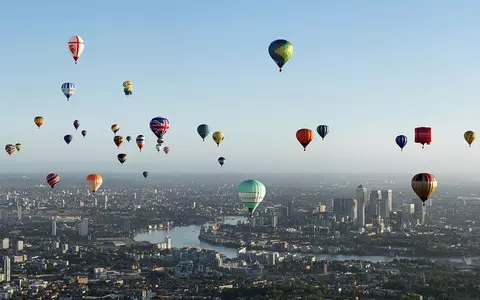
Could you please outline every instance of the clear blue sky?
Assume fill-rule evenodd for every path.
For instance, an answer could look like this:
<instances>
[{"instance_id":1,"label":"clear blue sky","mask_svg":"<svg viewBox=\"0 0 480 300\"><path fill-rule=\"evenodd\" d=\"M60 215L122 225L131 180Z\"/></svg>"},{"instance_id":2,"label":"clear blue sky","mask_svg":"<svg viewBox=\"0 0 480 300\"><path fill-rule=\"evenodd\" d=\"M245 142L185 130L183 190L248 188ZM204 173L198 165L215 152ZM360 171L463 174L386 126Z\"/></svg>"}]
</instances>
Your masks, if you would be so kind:
<instances>
[{"instance_id":1,"label":"clear blue sky","mask_svg":"<svg viewBox=\"0 0 480 300\"><path fill-rule=\"evenodd\" d=\"M480 131L479 111L480 65L480 1L416 1L221 1L84 1L73 4L64 2L8 1L0 11L2 111L0 140L3 144L21 142L25 149L9 158L5 152L0 161L1 171L25 171L58 172L76 170L83 172L134 171L257 172L261 171L330 172L430 172L440 177L449 173L475 173L480 167L480 143L468 148L462 133L468 130ZM269 42L278 38L290 40L294 47L294 53L281 74L267 53ZM110 125L119 123L121 136L145 134L146 146L141 154L133 141L122 146L120 151L128 154L127 161L122 167L115 156L119 153L114 145ZM164 138L172 151L167 155L155 151L156 138L147 125L155 115L170 118L171 129ZM295 137L296 129L307 127L314 130L318 124L330 124L331 134L322 142L317 134L305 153ZM213 130L223 130L226 139L218 149L209 136L203 144L196 132L197 124L208 123ZM416 126L432 126L434 143L422 150L420 144L413 144L413 133ZM67 47L69 37L78 34L85 40L85 48L78 65L74 64ZM78 89L68 103L60 90L61 83L73 81ZM397 134L406 134L410 142L402 153L394 142ZM124 96L122 84L125 80L133 80L133 95L129 100ZM46 122L39 131L33 123L35 115L44 115ZM221 155L228 159L222 171L216 160ZM69 147L63 142L63 135L75 134ZM80 119L79 131L75 132L72 121ZM87 138L82 139L80 129L88 130Z\"/></svg>"}]
</instances>

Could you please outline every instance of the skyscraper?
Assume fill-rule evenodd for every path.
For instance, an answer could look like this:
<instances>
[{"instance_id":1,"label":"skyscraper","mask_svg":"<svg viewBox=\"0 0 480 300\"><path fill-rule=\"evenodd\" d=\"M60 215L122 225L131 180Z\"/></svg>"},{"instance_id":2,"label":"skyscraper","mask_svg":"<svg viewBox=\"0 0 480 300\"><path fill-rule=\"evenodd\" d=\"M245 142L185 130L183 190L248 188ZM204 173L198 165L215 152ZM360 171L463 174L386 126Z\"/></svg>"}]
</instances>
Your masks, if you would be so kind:
<instances>
[{"instance_id":1,"label":"skyscraper","mask_svg":"<svg viewBox=\"0 0 480 300\"><path fill-rule=\"evenodd\" d=\"M108 197L106 194L104 197L104 209L107 210L108 204Z\"/></svg>"},{"instance_id":2,"label":"skyscraper","mask_svg":"<svg viewBox=\"0 0 480 300\"><path fill-rule=\"evenodd\" d=\"M287 217L291 217L293 216L294 208L294 200L292 200L288 202L287 213Z\"/></svg>"},{"instance_id":3,"label":"skyscraper","mask_svg":"<svg viewBox=\"0 0 480 300\"><path fill-rule=\"evenodd\" d=\"M390 189L384 189L381 191L381 195L382 201L385 201L386 209L386 216L384 217L389 217L389 216L392 211L392 203L393 205L392 196L392 190Z\"/></svg>"},{"instance_id":4,"label":"skyscraper","mask_svg":"<svg viewBox=\"0 0 480 300\"><path fill-rule=\"evenodd\" d=\"M6 256L4 256L3 259L3 272L4 278L6 282L10 282L11 278L11 272L10 257Z\"/></svg>"},{"instance_id":5,"label":"skyscraper","mask_svg":"<svg viewBox=\"0 0 480 300\"><path fill-rule=\"evenodd\" d=\"M88 221L83 221L80 223L79 230L79 235L82 236L87 236L88 234Z\"/></svg>"},{"instance_id":6,"label":"skyscraper","mask_svg":"<svg viewBox=\"0 0 480 300\"><path fill-rule=\"evenodd\" d=\"M333 211L335 215L340 218L344 217L348 217L352 220L355 221L357 218L357 200L356 200L352 198L336 198L334 199L333 200Z\"/></svg>"},{"instance_id":7,"label":"skyscraper","mask_svg":"<svg viewBox=\"0 0 480 300\"><path fill-rule=\"evenodd\" d=\"M368 199L368 192L367 188L366 188L361 185L359 185L356 190L357 210L357 217L358 215L357 222L358 226L361 227L365 226L365 205Z\"/></svg>"},{"instance_id":8,"label":"skyscraper","mask_svg":"<svg viewBox=\"0 0 480 300\"><path fill-rule=\"evenodd\" d=\"M56 228L57 230L56 220L52 220L51 228L51 232L52 236L56 236L57 235Z\"/></svg>"},{"instance_id":9,"label":"skyscraper","mask_svg":"<svg viewBox=\"0 0 480 300\"><path fill-rule=\"evenodd\" d=\"M168 236L166 236L165 239L166 247L167 249L171 249L172 247L172 238Z\"/></svg>"}]
</instances>

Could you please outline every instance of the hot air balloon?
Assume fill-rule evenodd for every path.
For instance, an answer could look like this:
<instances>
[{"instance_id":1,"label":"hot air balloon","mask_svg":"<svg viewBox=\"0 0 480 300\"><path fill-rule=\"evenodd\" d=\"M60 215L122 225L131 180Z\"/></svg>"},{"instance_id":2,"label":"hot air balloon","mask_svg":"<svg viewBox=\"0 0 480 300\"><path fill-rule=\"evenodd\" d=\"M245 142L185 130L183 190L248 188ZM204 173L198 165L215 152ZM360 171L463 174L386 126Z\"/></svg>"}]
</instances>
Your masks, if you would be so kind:
<instances>
[{"instance_id":1,"label":"hot air balloon","mask_svg":"<svg viewBox=\"0 0 480 300\"><path fill-rule=\"evenodd\" d=\"M126 81L123 83L124 91L125 95L127 96L132 95L132 82L130 81Z\"/></svg>"},{"instance_id":2,"label":"hot air balloon","mask_svg":"<svg viewBox=\"0 0 480 300\"><path fill-rule=\"evenodd\" d=\"M74 84L69 82L62 84L61 89L65 96L66 96L67 100L68 101L70 97L74 94L76 89Z\"/></svg>"},{"instance_id":3,"label":"hot air balloon","mask_svg":"<svg viewBox=\"0 0 480 300\"><path fill-rule=\"evenodd\" d=\"M431 174L427 173L420 173L415 175L412 179L411 184L412 188L417 195L421 200L423 202L423 206L425 206L425 201L429 200L428 199L435 191L437 187L437 181L435 177Z\"/></svg>"},{"instance_id":4,"label":"hot air balloon","mask_svg":"<svg viewBox=\"0 0 480 300\"><path fill-rule=\"evenodd\" d=\"M61 179L59 175L54 173L51 173L46 176L46 179L47 183L51 186L52 190L54 187L60 180Z\"/></svg>"},{"instance_id":5,"label":"hot air balloon","mask_svg":"<svg viewBox=\"0 0 480 300\"><path fill-rule=\"evenodd\" d=\"M136 141L137 145L140 150L140 153L145 144L145 137L142 135L138 135L136 139Z\"/></svg>"},{"instance_id":6,"label":"hot air balloon","mask_svg":"<svg viewBox=\"0 0 480 300\"><path fill-rule=\"evenodd\" d=\"M15 146L17 151L20 151L23 147L24 146L20 143L16 143L16 145Z\"/></svg>"},{"instance_id":7,"label":"hot air balloon","mask_svg":"<svg viewBox=\"0 0 480 300\"><path fill-rule=\"evenodd\" d=\"M148 171L144 171L143 174L144 178L147 178L148 176Z\"/></svg>"},{"instance_id":8,"label":"hot air balloon","mask_svg":"<svg viewBox=\"0 0 480 300\"><path fill-rule=\"evenodd\" d=\"M213 139L217 145L218 148L219 146L219 144L224 140L224 136L223 132L217 131L213 133L212 136Z\"/></svg>"},{"instance_id":9,"label":"hot air balloon","mask_svg":"<svg viewBox=\"0 0 480 300\"><path fill-rule=\"evenodd\" d=\"M219 157L218 160L219 163L222 167L224 164L226 159L223 157Z\"/></svg>"},{"instance_id":10,"label":"hot air balloon","mask_svg":"<svg viewBox=\"0 0 480 300\"><path fill-rule=\"evenodd\" d=\"M170 152L170 148L171 147L165 146L163 149L166 155L167 153L168 155L169 150Z\"/></svg>"},{"instance_id":11,"label":"hot air balloon","mask_svg":"<svg viewBox=\"0 0 480 300\"><path fill-rule=\"evenodd\" d=\"M293 53L293 47L291 43L286 40L282 39L278 39L278 40L273 41L269 46L268 50L269 54L279 68L280 73L281 72L283 67L292 55Z\"/></svg>"},{"instance_id":12,"label":"hot air balloon","mask_svg":"<svg viewBox=\"0 0 480 300\"><path fill-rule=\"evenodd\" d=\"M69 143L73 140L73 136L69 134L64 136L64 141L68 144L66 145L71 144Z\"/></svg>"},{"instance_id":13,"label":"hot air balloon","mask_svg":"<svg viewBox=\"0 0 480 300\"><path fill-rule=\"evenodd\" d=\"M84 43L83 39L79 36L73 36L69 39L68 44L69 50L76 64L84 49Z\"/></svg>"},{"instance_id":14,"label":"hot air balloon","mask_svg":"<svg viewBox=\"0 0 480 300\"><path fill-rule=\"evenodd\" d=\"M115 134L119 131L120 127L118 124L113 124L111 127L112 132Z\"/></svg>"},{"instance_id":15,"label":"hot air balloon","mask_svg":"<svg viewBox=\"0 0 480 300\"><path fill-rule=\"evenodd\" d=\"M157 144L155 147L158 153L161 149L162 144L161 146L161 144Z\"/></svg>"},{"instance_id":16,"label":"hot air balloon","mask_svg":"<svg viewBox=\"0 0 480 300\"><path fill-rule=\"evenodd\" d=\"M250 213L251 218L253 213L254 212L265 196L266 192L265 186L260 182L256 180L247 180L243 182L238 186L238 191L239 197L244 205Z\"/></svg>"},{"instance_id":17,"label":"hot air balloon","mask_svg":"<svg viewBox=\"0 0 480 300\"><path fill-rule=\"evenodd\" d=\"M204 142L205 137L207 137L209 135L210 129L208 125L206 124L202 124L198 126L197 129L198 134L200 135Z\"/></svg>"},{"instance_id":18,"label":"hot air balloon","mask_svg":"<svg viewBox=\"0 0 480 300\"><path fill-rule=\"evenodd\" d=\"M15 146L11 144L7 144L5 147L5 149L9 156L15 152L16 148Z\"/></svg>"},{"instance_id":19,"label":"hot air balloon","mask_svg":"<svg viewBox=\"0 0 480 300\"><path fill-rule=\"evenodd\" d=\"M34 118L34 122L37 126L39 129L44 123L44 118L40 116L38 116Z\"/></svg>"},{"instance_id":20,"label":"hot air balloon","mask_svg":"<svg viewBox=\"0 0 480 300\"><path fill-rule=\"evenodd\" d=\"M304 148L304 151L306 151L306 148L313 139L314 138L314 134L312 130L304 128L303 129L299 129L296 133L297 140L299 141Z\"/></svg>"},{"instance_id":21,"label":"hot air balloon","mask_svg":"<svg viewBox=\"0 0 480 300\"><path fill-rule=\"evenodd\" d=\"M96 191L99 189L103 182L102 176L98 174L89 174L86 178L86 183L87 185L93 193L95 196Z\"/></svg>"},{"instance_id":22,"label":"hot air balloon","mask_svg":"<svg viewBox=\"0 0 480 300\"><path fill-rule=\"evenodd\" d=\"M415 128L415 143L419 143L422 144L422 149L423 149L425 144L430 145L430 144L432 140L432 135L431 137L432 129L429 127L417 127L419 128Z\"/></svg>"},{"instance_id":23,"label":"hot air balloon","mask_svg":"<svg viewBox=\"0 0 480 300\"><path fill-rule=\"evenodd\" d=\"M150 121L149 125L151 130L157 137L157 138L162 139L163 137L169 129L170 128L170 124L168 120L168 119L161 117L155 117Z\"/></svg>"},{"instance_id":24,"label":"hot air balloon","mask_svg":"<svg viewBox=\"0 0 480 300\"><path fill-rule=\"evenodd\" d=\"M464 134L464 138L465 140L469 145L471 148L471 144L476 140L476 133L472 131L466 131Z\"/></svg>"},{"instance_id":25,"label":"hot air balloon","mask_svg":"<svg viewBox=\"0 0 480 300\"><path fill-rule=\"evenodd\" d=\"M117 147L118 150L120 146L123 142L123 137L121 136L115 136L113 140L114 142Z\"/></svg>"},{"instance_id":26,"label":"hot air balloon","mask_svg":"<svg viewBox=\"0 0 480 300\"><path fill-rule=\"evenodd\" d=\"M79 120L75 120L73 123L74 126L77 131L78 129L80 124Z\"/></svg>"},{"instance_id":27,"label":"hot air balloon","mask_svg":"<svg viewBox=\"0 0 480 300\"><path fill-rule=\"evenodd\" d=\"M130 142L131 138L131 136L127 136L126 138L127 142Z\"/></svg>"},{"instance_id":28,"label":"hot air balloon","mask_svg":"<svg viewBox=\"0 0 480 300\"><path fill-rule=\"evenodd\" d=\"M83 137L85 137L87 133L87 131L86 130L82 130L81 133Z\"/></svg>"},{"instance_id":29,"label":"hot air balloon","mask_svg":"<svg viewBox=\"0 0 480 300\"><path fill-rule=\"evenodd\" d=\"M120 163L122 164L126 161L127 157L127 155L123 153L121 153L117 155L117 157Z\"/></svg>"},{"instance_id":30,"label":"hot air balloon","mask_svg":"<svg viewBox=\"0 0 480 300\"><path fill-rule=\"evenodd\" d=\"M317 132L322 138L322 140L326 137L329 132L329 127L326 125L319 125L317 128Z\"/></svg>"},{"instance_id":31,"label":"hot air balloon","mask_svg":"<svg viewBox=\"0 0 480 300\"><path fill-rule=\"evenodd\" d=\"M398 135L395 140L396 144L401 148L401 151L403 151L403 149L407 144L407 137L404 135Z\"/></svg>"}]
</instances>

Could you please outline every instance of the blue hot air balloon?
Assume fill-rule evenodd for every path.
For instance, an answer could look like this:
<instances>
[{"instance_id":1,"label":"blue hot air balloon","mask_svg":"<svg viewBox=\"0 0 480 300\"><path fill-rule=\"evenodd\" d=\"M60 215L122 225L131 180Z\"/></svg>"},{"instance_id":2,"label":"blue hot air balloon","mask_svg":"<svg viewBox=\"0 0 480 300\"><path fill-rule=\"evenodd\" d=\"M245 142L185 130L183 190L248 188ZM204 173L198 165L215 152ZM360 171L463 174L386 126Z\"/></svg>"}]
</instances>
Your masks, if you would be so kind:
<instances>
[{"instance_id":1,"label":"blue hot air balloon","mask_svg":"<svg viewBox=\"0 0 480 300\"><path fill-rule=\"evenodd\" d=\"M401 151L403 151L403 148L406 146L407 142L407 137L404 135L398 135L395 140L397 145L401 148Z\"/></svg>"},{"instance_id":2,"label":"blue hot air balloon","mask_svg":"<svg viewBox=\"0 0 480 300\"><path fill-rule=\"evenodd\" d=\"M160 139L164 136L170 127L170 124L168 119L166 118L160 117L156 117L151 120L149 125L152 132Z\"/></svg>"},{"instance_id":3,"label":"blue hot air balloon","mask_svg":"<svg viewBox=\"0 0 480 300\"><path fill-rule=\"evenodd\" d=\"M329 127L326 125L319 125L317 128L318 135L319 134L322 138L322 140L326 137L329 132Z\"/></svg>"},{"instance_id":4,"label":"blue hot air balloon","mask_svg":"<svg viewBox=\"0 0 480 300\"><path fill-rule=\"evenodd\" d=\"M71 140L72 142L73 136L69 134L64 136L64 141L68 144L70 144Z\"/></svg>"},{"instance_id":5,"label":"blue hot air balloon","mask_svg":"<svg viewBox=\"0 0 480 300\"><path fill-rule=\"evenodd\" d=\"M62 92L63 92L67 99L68 100L75 92L75 85L72 83L68 82L61 85Z\"/></svg>"},{"instance_id":6,"label":"blue hot air balloon","mask_svg":"<svg viewBox=\"0 0 480 300\"><path fill-rule=\"evenodd\" d=\"M208 125L206 124L202 124L198 126L197 129L198 134L200 135L204 142L205 137L207 137L209 135L210 131L210 129Z\"/></svg>"}]
</instances>

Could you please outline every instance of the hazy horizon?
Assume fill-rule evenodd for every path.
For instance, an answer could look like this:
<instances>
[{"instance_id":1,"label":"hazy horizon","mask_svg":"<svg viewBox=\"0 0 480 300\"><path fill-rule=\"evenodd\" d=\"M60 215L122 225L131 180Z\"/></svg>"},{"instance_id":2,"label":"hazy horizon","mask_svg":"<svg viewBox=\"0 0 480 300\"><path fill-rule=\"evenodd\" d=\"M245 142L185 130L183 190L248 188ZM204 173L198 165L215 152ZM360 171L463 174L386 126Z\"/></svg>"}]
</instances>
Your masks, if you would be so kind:
<instances>
[{"instance_id":1,"label":"hazy horizon","mask_svg":"<svg viewBox=\"0 0 480 300\"><path fill-rule=\"evenodd\" d=\"M442 178L477 175L480 164L480 145L474 143L470 149L462 136L466 130L477 130L479 50L480 42L475 38L480 28L478 17L480 2L474 1L409 1L382 3L377 1L330 3L316 1L261 3L255 1L190 3L187 9L181 3L139 2L86 1L74 8L75 14L65 13L65 7L54 3L30 3L25 11L23 3L11 2L3 6L4 16L0 20L0 31L6 46L0 49L3 59L2 98L7 109L3 117L2 144L22 142L23 150L0 158L0 167L6 174L36 172L43 173L76 171L86 173L127 172L210 173L222 176L227 172L252 174L270 173L403 173L407 184L415 173L428 172L436 176L441 188ZM281 73L268 55L267 46L276 38L288 39L294 46L293 55ZM156 138L148 127L150 119L157 116L167 117L172 124L164 143L172 148L168 155L155 151ZM329 124L331 131L323 142L317 134L305 153L295 137L296 130L306 127L315 131L319 124ZM76 66L67 48L68 38L78 34L85 40L85 49ZM413 133L416 126L432 126L433 142L424 149L414 142ZM119 135L133 137L117 151L110 128L114 122L120 125ZM69 81L76 85L76 92L68 102L60 90L61 84ZM212 131L203 143L195 130L200 123L208 123ZM394 141L398 134L406 134L410 141L402 153ZM225 132L225 139L218 148L210 136L216 129ZM122 83L126 80L133 81L133 96L124 97ZM140 134L146 136L146 145L140 154L134 138ZM45 123L40 130L32 123L36 115L45 116ZM117 153L125 153L129 156L123 166L117 160ZM68 147L63 140L64 134L74 134L74 139ZM227 157L223 169L216 161L219 156ZM80 120L80 128L76 132L72 124L75 119ZM89 131L85 139L79 134L82 129ZM16 15L22 10L22 20Z\"/></svg>"}]
</instances>

